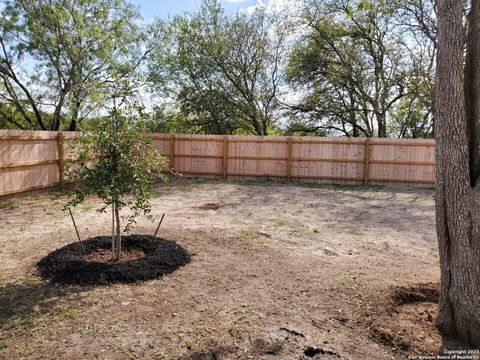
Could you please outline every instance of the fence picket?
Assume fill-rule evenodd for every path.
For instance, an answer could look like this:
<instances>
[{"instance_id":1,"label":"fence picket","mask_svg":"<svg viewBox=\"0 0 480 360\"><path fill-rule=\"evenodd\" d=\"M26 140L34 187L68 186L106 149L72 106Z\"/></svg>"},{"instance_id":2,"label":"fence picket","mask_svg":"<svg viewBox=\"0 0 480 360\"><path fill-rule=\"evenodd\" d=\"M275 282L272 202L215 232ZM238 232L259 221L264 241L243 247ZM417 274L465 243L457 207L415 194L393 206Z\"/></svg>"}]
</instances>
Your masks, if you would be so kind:
<instances>
[{"instance_id":1,"label":"fence picket","mask_svg":"<svg viewBox=\"0 0 480 360\"><path fill-rule=\"evenodd\" d=\"M153 134L157 148L170 160L170 167L179 173L191 176L204 176L222 178L238 177L279 178L339 184L404 184L427 187L433 187L435 176L434 140L413 140L342 138L231 136L211 135ZM65 158L64 141L73 139L79 134L66 132L49 132L0 130L0 196L55 186L65 182L63 171Z\"/></svg>"}]
</instances>

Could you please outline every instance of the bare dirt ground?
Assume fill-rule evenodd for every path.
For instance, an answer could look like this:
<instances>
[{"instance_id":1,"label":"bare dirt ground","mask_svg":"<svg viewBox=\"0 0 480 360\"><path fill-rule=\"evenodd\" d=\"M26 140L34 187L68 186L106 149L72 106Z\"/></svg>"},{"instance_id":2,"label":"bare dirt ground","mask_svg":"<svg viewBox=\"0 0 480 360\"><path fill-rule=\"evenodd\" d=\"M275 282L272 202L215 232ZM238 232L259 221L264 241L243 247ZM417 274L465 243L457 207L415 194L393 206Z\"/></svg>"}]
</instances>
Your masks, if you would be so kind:
<instances>
[{"instance_id":1,"label":"bare dirt ground","mask_svg":"<svg viewBox=\"0 0 480 360\"><path fill-rule=\"evenodd\" d=\"M77 240L68 214L61 209L67 198L63 191L0 201L0 358L11 359L373 359L396 359L415 354L434 354L442 345L442 339L434 328L435 304L438 294L439 269L434 221L434 200L432 191L382 187L313 186L292 184L177 180L167 187L159 187L159 196L153 202L155 218L167 213L158 236L177 242L192 255L192 261L172 274L160 279L137 284L89 287L52 285L37 276L36 263L50 252ZM109 234L111 216L94 211L102 204L93 198L74 211L82 238ZM142 219L132 233L153 234L157 225Z\"/></svg>"}]
</instances>

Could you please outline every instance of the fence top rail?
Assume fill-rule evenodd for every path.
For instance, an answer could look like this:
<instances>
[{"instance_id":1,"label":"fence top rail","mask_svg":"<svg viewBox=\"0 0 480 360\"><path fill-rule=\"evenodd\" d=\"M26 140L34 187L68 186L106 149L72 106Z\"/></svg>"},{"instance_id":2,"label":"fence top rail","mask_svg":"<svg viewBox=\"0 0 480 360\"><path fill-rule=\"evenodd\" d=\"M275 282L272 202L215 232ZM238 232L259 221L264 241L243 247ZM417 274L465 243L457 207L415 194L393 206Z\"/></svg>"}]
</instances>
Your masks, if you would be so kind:
<instances>
[{"instance_id":1,"label":"fence top rail","mask_svg":"<svg viewBox=\"0 0 480 360\"><path fill-rule=\"evenodd\" d=\"M302 136L267 136L245 135L213 135L191 134L167 134L153 133L152 137L157 140L170 140L173 136L176 140L217 141L223 141L226 139L233 142L237 141L254 142L284 142L286 143L290 141L296 143L329 143L364 144L368 138L336 137ZM73 139L79 136L79 132L69 131L45 131L23 130L0 130L0 140L19 140L38 139L51 140L56 139L59 133L62 133L65 139ZM431 139L402 139L380 138L370 138L370 145L402 145L425 146L435 146L435 140Z\"/></svg>"},{"instance_id":2,"label":"fence top rail","mask_svg":"<svg viewBox=\"0 0 480 360\"><path fill-rule=\"evenodd\" d=\"M17 130L0 130L0 140L56 140L61 133L64 140L71 140L76 138L81 134L78 132L71 132L43 131Z\"/></svg>"},{"instance_id":3,"label":"fence top rail","mask_svg":"<svg viewBox=\"0 0 480 360\"><path fill-rule=\"evenodd\" d=\"M214 135L192 134L169 134L153 133L152 136L154 140L169 140L173 138L180 141L209 141L220 142L226 139L231 142L274 143L286 143L290 142L303 144L316 143L320 144L324 143L329 144L354 144L362 145L366 143L367 138L337 137L291 136L265 136L243 135ZM79 132L71 132L65 131L61 132L53 131L37 131L15 130L0 130L0 140L55 140L60 132L65 140L71 140L79 137ZM381 138L369 138L370 145L386 145L399 146L403 145L410 146L427 146L425 147L435 146L435 140L431 139L403 139Z\"/></svg>"},{"instance_id":4,"label":"fence top rail","mask_svg":"<svg viewBox=\"0 0 480 360\"><path fill-rule=\"evenodd\" d=\"M0 140L28 140L32 139L47 140L56 140L58 132L52 131L34 131L12 130L0 130Z\"/></svg>"},{"instance_id":5,"label":"fence top rail","mask_svg":"<svg viewBox=\"0 0 480 360\"><path fill-rule=\"evenodd\" d=\"M289 141L295 143L310 143L351 144L356 144L361 145L365 144L368 139L371 145L401 145L424 146L435 146L435 140L431 139L404 139L384 138L365 138L361 137L357 138L349 137L327 137L305 136L266 136L244 135L215 135L193 134L171 134L155 133L151 136L156 140L169 140L173 138L179 141L207 141L222 142L226 139L231 142L257 142L288 143Z\"/></svg>"}]
</instances>

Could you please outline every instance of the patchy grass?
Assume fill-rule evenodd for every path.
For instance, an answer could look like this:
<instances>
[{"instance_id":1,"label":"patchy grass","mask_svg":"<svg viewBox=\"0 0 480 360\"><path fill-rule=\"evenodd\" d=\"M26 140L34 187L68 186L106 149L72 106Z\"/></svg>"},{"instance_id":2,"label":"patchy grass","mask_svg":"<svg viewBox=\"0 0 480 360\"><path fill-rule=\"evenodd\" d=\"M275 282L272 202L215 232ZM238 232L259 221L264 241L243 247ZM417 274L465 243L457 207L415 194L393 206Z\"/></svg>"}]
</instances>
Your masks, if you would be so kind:
<instances>
[{"instance_id":1,"label":"patchy grass","mask_svg":"<svg viewBox=\"0 0 480 360\"><path fill-rule=\"evenodd\" d=\"M74 319L78 318L81 314L81 312L79 309L71 307L64 309L62 313L63 313L63 316L70 319Z\"/></svg>"},{"instance_id":2,"label":"patchy grass","mask_svg":"<svg viewBox=\"0 0 480 360\"><path fill-rule=\"evenodd\" d=\"M83 205L81 209L83 212L87 212L93 209L94 205L92 204L87 204Z\"/></svg>"},{"instance_id":3,"label":"patchy grass","mask_svg":"<svg viewBox=\"0 0 480 360\"><path fill-rule=\"evenodd\" d=\"M268 238L269 240L272 236L268 234L257 230L249 229L243 229L239 231L238 231L236 235L236 238L243 244L250 244L263 245L269 243Z\"/></svg>"},{"instance_id":4,"label":"patchy grass","mask_svg":"<svg viewBox=\"0 0 480 360\"><path fill-rule=\"evenodd\" d=\"M228 333L233 337L235 337L239 335L240 331L240 325L236 323L233 323L228 329Z\"/></svg>"},{"instance_id":5,"label":"patchy grass","mask_svg":"<svg viewBox=\"0 0 480 360\"><path fill-rule=\"evenodd\" d=\"M13 200L5 199L1 199L0 197L0 209L8 210L12 210L16 208L16 204Z\"/></svg>"},{"instance_id":6,"label":"patchy grass","mask_svg":"<svg viewBox=\"0 0 480 360\"><path fill-rule=\"evenodd\" d=\"M242 314L239 318L238 321L242 321L247 320L247 315L246 314Z\"/></svg>"},{"instance_id":7,"label":"patchy grass","mask_svg":"<svg viewBox=\"0 0 480 360\"><path fill-rule=\"evenodd\" d=\"M29 323L29 318L27 317L20 317L20 316L12 319L11 322L10 321L12 327L15 327L23 325Z\"/></svg>"},{"instance_id":8,"label":"patchy grass","mask_svg":"<svg viewBox=\"0 0 480 360\"><path fill-rule=\"evenodd\" d=\"M41 314L40 307L36 305L32 307L31 311L25 314L25 309L22 307L15 309L14 310L14 311L22 314L12 318L10 321L10 325L13 327L17 327L25 325L29 325L33 323L34 319L40 315Z\"/></svg>"},{"instance_id":9,"label":"patchy grass","mask_svg":"<svg viewBox=\"0 0 480 360\"><path fill-rule=\"evenodd\" d=\"M188 338L184 340L184 343L187 348L187 349L191 350L195 350L197 346L196 342L192 339Z\"/></svg>"},{"instance_id":10,"label":"patchy grass","mask_svg":"<svg viewBox=\"0 0 480 360\"><path fill-rule=\"evenodd\" d=\"M63 200L51 194L15 199L15 208L0 219L0 247L5 243L0 271L0 319L3 325L0 337L0 359L34 358L57 359L190 359L300 359L309 347L319 350L319 354L341 354L337 358L378 360L404 358L417 353L431 353L423 343L412 353L397 353L393 345L378 343L368 330L378 304L388 304L384 298L392 285L405 285L438 281L439 274L432 191L357 186L341 191L341 186L281 184L275 182L255 183L182 180L168 188L158 185L159 197L152 200L152 215L157 218L167 212L159 237L174 241L191 252L192 262L180 270L161 279L133 284L95 287L59 286L38 280L34 275L38 261L50 252L76 240L68 213L60 211ZM95 213L99 201L94 197L87 199L85 212L78 206L75 216L85 238L110 233L111 214ZM406 319L392 314L391 329L405 329L406 343L419 334L398 323ZM154 233L156 226L142 218L134 231L138 234ZM226 198L229 202L218 212L207 212L198 208L199 204L222 203ZM414 321L427 317L416 312L403 313ZM46 215L46 211L64 215L57 221Z\"/></svg>"}]
</instances>

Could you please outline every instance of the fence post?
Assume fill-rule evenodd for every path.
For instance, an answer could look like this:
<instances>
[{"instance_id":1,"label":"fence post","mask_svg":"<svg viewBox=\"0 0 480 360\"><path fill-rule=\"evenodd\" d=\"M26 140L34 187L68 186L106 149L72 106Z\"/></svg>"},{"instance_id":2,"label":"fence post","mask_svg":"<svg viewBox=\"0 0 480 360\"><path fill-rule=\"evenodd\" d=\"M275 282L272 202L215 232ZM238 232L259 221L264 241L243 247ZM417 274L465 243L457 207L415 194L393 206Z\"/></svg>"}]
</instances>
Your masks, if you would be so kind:
<instances>
[{"instance_id":1,"label":"fence post","mask_svg":"<svg viewBox=\"0 0 480 360\"><path fill-rule=\"evenodd\" d=\"M58 175L59 183L62 189L64 188L64 180L65 182L64 175L65 166L64 153L64 135L62 132L58 132L57 137L57 142L58 164Z\"/></svg>"},{"instance_id":2,"label":"fence post","mask_svg":"<svg viewBox=\"0 0 480 360\"><path fill-rule=\"evenodd\" d=\"M291 180L291 171L292 153L292 140L289 136L287 146L287 179L290 180Z\"/></svg>"},{"instance_id":3,"label":"fence post","mask_svg":"<svg viewBox=\"0 0 480 360\"><path fill-rule=\"evenodd\" d=\"M364 165L364 174L363 179L365 187L366 186L368 185L369 176L369 172L370 152L370 143L371 139L369 138L367 138L365 144L365 150Z\"/></svg>"},{"instance_id":4,"label":"fence post","mask_svg":"<svg viewBox=\"0 0 480 360\"><path fill-rule=\"evenodd\" d=\"M176 135L172 134L170 140L170 166L172 171L175 171L175 136Z\"/></svg>"},{"instance_id":5,"label":"fence post","mask_svg":"<svg viewBox=\"0 0 480 360\"><path fill-rule=\"evenodd\" d=\"M227 135L224 139L223 144L223 179L227 179L228 173L228 138Z\"/></svg>"}]
</instances>

